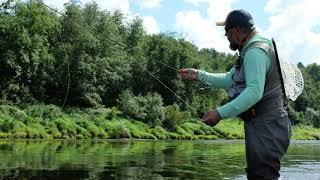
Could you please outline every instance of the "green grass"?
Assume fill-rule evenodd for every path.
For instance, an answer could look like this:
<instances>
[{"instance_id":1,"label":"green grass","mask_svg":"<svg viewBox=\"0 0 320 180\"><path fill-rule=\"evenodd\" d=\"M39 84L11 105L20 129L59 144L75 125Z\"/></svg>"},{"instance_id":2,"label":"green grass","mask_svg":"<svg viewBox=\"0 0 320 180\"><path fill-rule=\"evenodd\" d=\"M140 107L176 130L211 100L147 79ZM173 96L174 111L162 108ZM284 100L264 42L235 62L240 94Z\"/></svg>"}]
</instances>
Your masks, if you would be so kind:
<instances>
[{"instance_id":1,"label":"green grass","mask_svg":"<svg viewBox=\"0 0 320 180\"><path fill-rule=\"evenodd\" d=\"M0 105L0 138L5 139L7 138L12 139L119 139L123 138L130 139L156 139L163 140L167 139L186 140L193 140L204 139L208 140L223 139L244 139L243 122L237 119L222 120L217 126L213 127L208 126L196 119L189 120L177 126L170 131L160 126L152 127L140 121L122 118L121 113L115 108L109 109L105 108L89 109L82 110L74 108L62 111L59 107L52 105L45 105L33 105L24 109L13 106L5 105ZM307 126L294 126L292 134L292 139L299 140L320 140L320 129Z\"/></svg>"},{"instance_id":2,"label":"green grass","mask_svg":"<svg viewBox=\"0 0 320 180\"><path fill-rule=\"evenodd\" d=\"M297 140L320 140L320 130L319 128L315 128L308 126L296 126L292 128L292 139Z\"/></svg>"},{"instance_id":3,"label":"green grass","mask_svg":"<svg viewBox=\"0 0 320 180\"><path fill-rule=\"evenodd\" d=\"M244 122L239 119L227 119L229 120L224 120L220 121L218 125L216 125L213 129L222 135L218 136L221 138L232 139L244 139L244 134L243 123Z\"/></svg>"}]
</instances>

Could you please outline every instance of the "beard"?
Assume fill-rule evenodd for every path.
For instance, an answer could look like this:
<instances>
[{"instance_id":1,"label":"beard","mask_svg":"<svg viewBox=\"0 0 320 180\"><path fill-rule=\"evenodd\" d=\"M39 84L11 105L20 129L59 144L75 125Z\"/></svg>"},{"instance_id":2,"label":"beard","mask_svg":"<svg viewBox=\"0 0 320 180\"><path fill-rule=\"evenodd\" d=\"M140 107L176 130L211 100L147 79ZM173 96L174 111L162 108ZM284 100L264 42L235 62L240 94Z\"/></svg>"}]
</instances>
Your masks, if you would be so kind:
<instances>
[{"instance_id":1,"label":"beard","mask_svg":"<svg viewBox=\"0 0 320 180\"><path fill-rule=\"evenodd\" d=\"M239 49L239 45L233 42L230 42L229 47L232 51L237 51Z\"/></svg>"}]
</instances>

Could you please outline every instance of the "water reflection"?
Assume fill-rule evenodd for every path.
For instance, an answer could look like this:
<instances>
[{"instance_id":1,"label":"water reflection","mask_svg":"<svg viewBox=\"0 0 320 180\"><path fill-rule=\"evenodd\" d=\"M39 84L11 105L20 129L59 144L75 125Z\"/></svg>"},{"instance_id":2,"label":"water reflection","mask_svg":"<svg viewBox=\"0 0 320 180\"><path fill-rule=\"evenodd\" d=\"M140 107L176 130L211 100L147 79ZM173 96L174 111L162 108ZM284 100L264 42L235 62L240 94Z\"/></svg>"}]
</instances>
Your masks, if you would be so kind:
<instances>
[{"instance_id":1,"label":"water reflection","mask_svg":"<svg viewBox=\"0 0 320 180\"><path fill-rule=\"evenodd\" d=\"M245 163L244 146L242 141L78 141L74 142L66 141L47 141L43 142L31 141L0 141L0 179L108 179L245 179L244 172ZM320 177L320 144L316 143L294 143L290 145L289 152L283 161L282 177L289 179L301 179L306 177L305 173L309 174L308 179L315 179Z\"/></svg>"}]
</instances>

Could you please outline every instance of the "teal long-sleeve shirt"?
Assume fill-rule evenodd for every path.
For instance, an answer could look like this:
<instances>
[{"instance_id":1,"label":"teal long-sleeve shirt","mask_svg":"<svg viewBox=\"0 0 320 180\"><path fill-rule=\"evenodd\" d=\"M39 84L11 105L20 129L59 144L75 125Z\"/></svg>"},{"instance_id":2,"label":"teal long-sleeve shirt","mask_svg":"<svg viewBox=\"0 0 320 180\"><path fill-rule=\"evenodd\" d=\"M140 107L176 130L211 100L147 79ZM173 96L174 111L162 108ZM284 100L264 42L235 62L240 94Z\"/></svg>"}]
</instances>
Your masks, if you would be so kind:
<instances>
[{"instance_id":1,"label":"teal long-sleeve shirt","mask_svg":"<svg viewBox=\"0 0 320 180\"><path fill-rule=\"evenodd\" d=\"M243 63L245 74L246 83L246 87L244 91L236 98L230 102L224 105L217 108L217 109L222 119L233 117L245 111L258 102L262 97L264 91L265 79L268 70L269 70L271 62L270 62L268 53L262 49L258 48L252 48L246 52ZM235 68L232 68L229 72L225 73L209 73L204 71L198 70L198 79L206 82L213 86L227 89L231 87L232 83L232 76L235 72ZM252 43L256 41L262 41L272 45L270 40L266 39L259 35L255 35L245 46L245 47Z\"/></svg>"}]
</instances>

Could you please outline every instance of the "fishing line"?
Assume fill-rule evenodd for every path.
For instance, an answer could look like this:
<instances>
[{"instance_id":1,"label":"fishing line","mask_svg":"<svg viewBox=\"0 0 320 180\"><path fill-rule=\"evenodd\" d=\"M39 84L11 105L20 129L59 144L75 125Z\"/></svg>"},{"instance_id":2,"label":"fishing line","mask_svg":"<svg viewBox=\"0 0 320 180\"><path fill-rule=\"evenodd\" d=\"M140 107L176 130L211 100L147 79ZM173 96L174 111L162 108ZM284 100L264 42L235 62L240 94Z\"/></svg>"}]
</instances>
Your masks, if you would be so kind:
<instances>
[{"instance_id":1,"label":"fishing line","mask_svg":"<svg viewBox=\"0 0 320 180\"><path fill-rule=\"evenodd\" d=\"M131 47L129 47L126 45L122 43L107 37L102 35L98 32L97 31L94 27L90 28L85 26L81 24L79 24L72 22L76 25L78 25L85 29L90 31L91 32L96 35L98 35L107 40L122 47L127 49L127 48L132 50L137 53L137 54L149 59L160 64L169 68L172 70L177 71L179 71L179 69L173 67L167 64L154 59L140 52L135 50ZM66 17L65 15L54 9L44 3L39 0L34 0L51 10L64 17ZM140 48L139 50L141 51Z\"/></svg>"},{"instance_id":2,"label":"fishing line","mask_svg":"<svg viewBox=\"0 0 320 180\"><path fill-rule=\"evenodd\" d=\"M87 30L93 34L96 35L101 38L118 45L125 49L129 49L138 54L139 55L158 63L168 68L177 72L179 72L179 69L173 67L167 64L154 59L146 55L141 52L136 50L131 47L129 47L126 45L122 43L107 37L98 32L94 27L89 28L81 24L76 23L72 21L71 21L74 25L81 26L79 27ZM190 107L183 99L170 88L158 78L139 63L137 60L133 59L136 63L150 75L160 83L172 93L180 100L189 107ZM34 0L36 1L42 5L46 7L52 11L58 14L67 19L65 15L61 13L57 10L52 8L39 0ZM69 91L68 89L63 105L64 105L68 95ZM69 73L68 88L69 90L70 82L70 75ZM68 65L68 71L70 74L69 69L69 62ZM65 54L66 52L66 50L64 49ZM65 48L64 46L62 47Z\"/></svg>"},{"instance_id":3,"label":"fishing line","mask_svg":"<svg viewBox=\"0 0 320 180\"><path fill-rule=\"evenodd\" d=\"M62 35L61 37L61 32L59 32L59 36L61 40L63 49L65 54L65 58L67 62L67 72L68 76L67 87L66 92L63 103L62 108L65 106L69 93L70 85L71 78L70 75L70 67L69 60L65 46L65 44L63 42Z\"/></svg>"}]
</instances>

